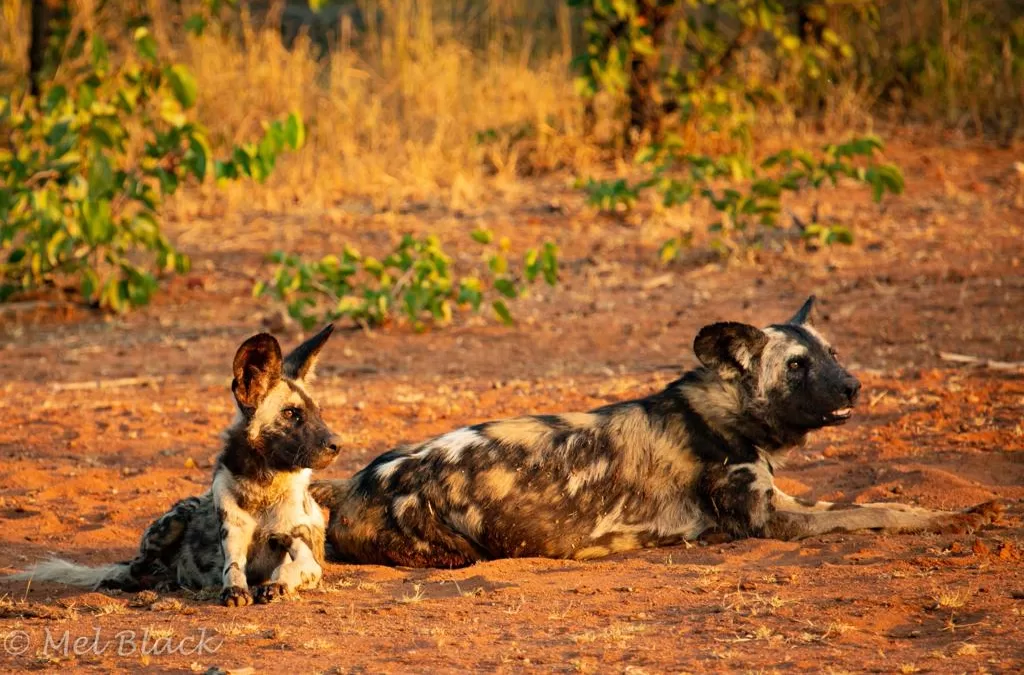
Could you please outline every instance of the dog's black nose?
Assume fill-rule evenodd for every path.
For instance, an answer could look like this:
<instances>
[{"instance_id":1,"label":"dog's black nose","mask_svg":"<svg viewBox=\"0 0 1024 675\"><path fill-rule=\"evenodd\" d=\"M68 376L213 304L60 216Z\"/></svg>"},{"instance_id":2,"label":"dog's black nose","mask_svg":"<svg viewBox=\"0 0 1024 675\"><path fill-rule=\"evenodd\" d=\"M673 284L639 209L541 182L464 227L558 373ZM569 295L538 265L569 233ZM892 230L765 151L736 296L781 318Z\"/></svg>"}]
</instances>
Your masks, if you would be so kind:
<instances>
[{"instance_id":1,"label":"dog's black nose","mask_svg":"<svg viewBox=\"0 0 1024 675\"><path fill-rule=\"evenodd\" d=\"M327 442L327 448L333 453L339 452L340 448L340 439L336 436L332 436Z\"/></svg>"},{"instance_id":2,"label":"dog's black nose","mask_svg":"<svg viewBox=\"0 0 1024 675\"><path fill-rule=\"evenodd\" d=\"M851 403L855 401L859 393L862 384L856 378L851 378L847 380L845 387L845 393Z\"/></svg>"}]
</instances>

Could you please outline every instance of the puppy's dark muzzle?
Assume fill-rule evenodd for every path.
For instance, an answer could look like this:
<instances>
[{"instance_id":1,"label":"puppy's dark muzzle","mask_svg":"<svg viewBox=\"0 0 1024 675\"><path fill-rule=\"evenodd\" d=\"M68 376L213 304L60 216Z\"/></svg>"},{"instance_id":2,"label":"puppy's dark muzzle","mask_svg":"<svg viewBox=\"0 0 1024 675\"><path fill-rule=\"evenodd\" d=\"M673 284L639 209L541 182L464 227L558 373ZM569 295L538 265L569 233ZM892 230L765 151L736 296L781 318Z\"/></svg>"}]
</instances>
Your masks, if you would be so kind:
<instances>
[{"instance_id":1,"label":"puppy's dark muzzle","mask_svg":"<svg viewBox=\"0 0 1024 675\"><path fill-rule=\"evenodd\" d=\"M340 443L337 436L332 436L326 440L322 448L312 457L311 468L316 469L323 469L333 462L340 450Z\"/></svg>"}]
</instances>

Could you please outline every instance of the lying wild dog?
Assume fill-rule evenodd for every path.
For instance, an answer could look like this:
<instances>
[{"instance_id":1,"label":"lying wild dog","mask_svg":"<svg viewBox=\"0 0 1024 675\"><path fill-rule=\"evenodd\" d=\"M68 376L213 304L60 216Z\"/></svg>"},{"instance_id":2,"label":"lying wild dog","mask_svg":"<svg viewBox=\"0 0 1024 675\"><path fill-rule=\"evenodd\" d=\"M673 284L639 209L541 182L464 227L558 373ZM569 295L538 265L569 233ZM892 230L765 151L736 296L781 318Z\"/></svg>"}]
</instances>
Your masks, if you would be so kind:
<instances>
[{"instance_id":1,"label":"lying wild dog","mask_svg":"<svg viewBox=\"0 0 1024 675\"><path fill-rule=\"evenodd\" d=\"M493 558L533 556L586 559L637 548L677 544L710 533L731 537L799 538L835 531L865 530L910 531L952 527L974 528L992 520L998 512L994 505L954 514L895 504L856 504L807 503L776 489L772 478L782 452L800 444L811 430L844 423L851 415L861 384L838 363L835 352L808 321L813 296L789 322L762 329L739 323L716 323L702 328L693 346L701 364L659 393L581 413L519 417L462 428L416 446L388 451L349 480L315 481L310 488L315 498L330 510L328 537L334 556L343 561L411 566L455 567Z\"/></svg>"},{"instance_id":2,"label":"lying wild dog","mask_svg":"<svg viewBox=\"0 0 1024 675\"><path fill-rule=\"evenodd\" d=\"M232 389L237 406L236 419L224 434L225 446L217 461L210 490L201 496L184 499L152 524L143 535L138 555L131 561L92 568L57 559L48 561L6 579L51 581L87 587L129 590L222 587L221 603L231 606L266 603L320 583L324 553L325 524L321 510L307 492L312 471L327 466L339 452L336 443L305 386L312 377L318 354L334 329L330 324L283 359L277 339L266 333L249 338L239 348L234 359Z\"/></svg>"}]
</instances>

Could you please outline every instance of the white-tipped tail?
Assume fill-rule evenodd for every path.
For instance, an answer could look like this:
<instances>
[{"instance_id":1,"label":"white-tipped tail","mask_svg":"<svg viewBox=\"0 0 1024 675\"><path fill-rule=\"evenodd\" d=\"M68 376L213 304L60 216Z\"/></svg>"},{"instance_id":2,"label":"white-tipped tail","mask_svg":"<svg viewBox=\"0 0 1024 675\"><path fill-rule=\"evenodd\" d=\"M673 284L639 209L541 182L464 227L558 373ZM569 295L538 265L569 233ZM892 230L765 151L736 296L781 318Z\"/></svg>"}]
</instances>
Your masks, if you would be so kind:
<instances>
[{"instance_id":1,"label":"white-tipped tail","mask_svg":"<svg viewBox=\"0 0 1024 675\"><path fill-rule=\"evenodd\" d=\"M115 586L130 580L129 565L125 563L118 563L95 567L91 567L74 563L64 560L55 558L39 563L30 569L3 578L4 581L18 581L55 582L75 586L95 589L105 582L113 582Z\"/></svg>"}]
</instances>

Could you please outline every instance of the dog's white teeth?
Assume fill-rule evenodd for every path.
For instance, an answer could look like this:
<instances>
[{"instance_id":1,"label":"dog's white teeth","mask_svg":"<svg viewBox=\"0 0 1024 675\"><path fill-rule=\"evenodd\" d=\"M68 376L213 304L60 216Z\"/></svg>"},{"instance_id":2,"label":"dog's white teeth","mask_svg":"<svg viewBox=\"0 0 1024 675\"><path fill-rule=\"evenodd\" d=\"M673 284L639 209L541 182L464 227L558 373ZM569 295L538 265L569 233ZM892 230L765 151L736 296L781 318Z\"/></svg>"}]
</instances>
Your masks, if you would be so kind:
<instances>
[{"instance_id":1,"label":"dog's white teeth","mask_svg":"<svg viewBox=\"0 0 1024 675\"><path fill-rule=\"evenodd\" d=\"M852 414L852 408L847 407L847 408L836 409L833 413L834 416L844 417Z\"/></svg>"}]
</instances>

